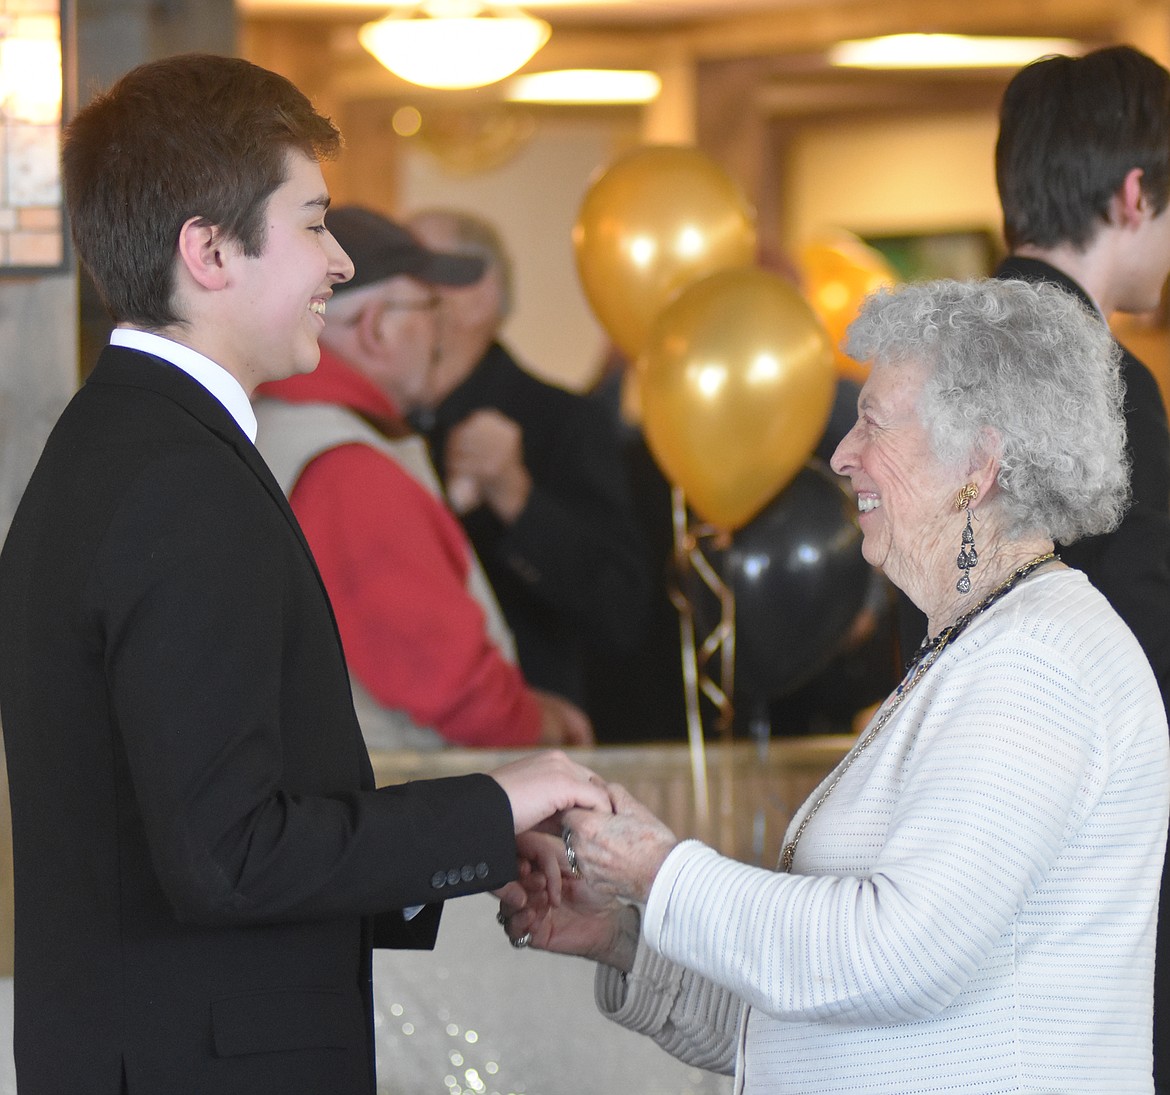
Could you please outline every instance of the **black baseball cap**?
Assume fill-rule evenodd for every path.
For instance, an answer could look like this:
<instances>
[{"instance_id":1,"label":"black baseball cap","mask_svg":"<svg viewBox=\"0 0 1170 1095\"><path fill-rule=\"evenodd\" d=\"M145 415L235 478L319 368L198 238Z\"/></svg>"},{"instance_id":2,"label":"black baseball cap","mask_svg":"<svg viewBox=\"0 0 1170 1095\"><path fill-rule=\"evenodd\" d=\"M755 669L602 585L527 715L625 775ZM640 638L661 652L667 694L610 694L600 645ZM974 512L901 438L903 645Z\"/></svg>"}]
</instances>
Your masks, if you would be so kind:
<instances>
[{"instance_id":1,"label":"black baseball cap","mask_svg":"<svg viewBox=\"0 0 1170 1095\"><path fill-rule=\"evenodd\" d=\"M444 286L463 286L475 283L483 276L487 264L477 256L430 250L407 228L372 210L354 205L343 205L328 209L325 225L351 259L356 269L352 279L334 287L335 292L359 288L399 275L407 275L429 284Z\"/></svg>"}]
</instances>

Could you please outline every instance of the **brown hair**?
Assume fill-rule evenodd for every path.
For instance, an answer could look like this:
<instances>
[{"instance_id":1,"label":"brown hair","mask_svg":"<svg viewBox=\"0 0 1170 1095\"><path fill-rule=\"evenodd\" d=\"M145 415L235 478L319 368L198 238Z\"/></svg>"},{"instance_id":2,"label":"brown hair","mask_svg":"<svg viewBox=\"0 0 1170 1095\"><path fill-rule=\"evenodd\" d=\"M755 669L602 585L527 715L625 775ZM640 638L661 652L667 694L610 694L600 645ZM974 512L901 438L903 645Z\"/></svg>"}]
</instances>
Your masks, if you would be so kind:
<instances>
[{"instance_id":1,"label":"brown hair","mask_svg":"<svg viewBox=\"0 0 1170 1095\"><path fill-rule=\"evenodd\" d=\"M265 209L268 198L286 179L286 156L291 148L315 159L333 157L340 146L340 133L289 80L240 58L188 53L135 67L81 111L67 128L62 155L65 197L75 246L113 320L155 329L182 321L173 308L174 265L180 227L193 217L220 229L249 255L260 255L265 243Z\"/></svg>"},{"instance_id":2,"label":"brown hair","mask_svg":"<svg viewBox=\"0 0 1170 1095\"><path fill-rule=\"evenodd\" d=\"M1025 67L1010 81L1002 101L996 155L997 182L1004 215L1004 235L1010 249L1025 244L1046 248L1064 244L1084 249L1107 218L1111 200L1132 168L1142 168L1142 191L1158 214L1170 198L1170 73L1151 58L1129 46L1112 46L1078 57L1050 56Z\"/></svg>"}]
</instances>

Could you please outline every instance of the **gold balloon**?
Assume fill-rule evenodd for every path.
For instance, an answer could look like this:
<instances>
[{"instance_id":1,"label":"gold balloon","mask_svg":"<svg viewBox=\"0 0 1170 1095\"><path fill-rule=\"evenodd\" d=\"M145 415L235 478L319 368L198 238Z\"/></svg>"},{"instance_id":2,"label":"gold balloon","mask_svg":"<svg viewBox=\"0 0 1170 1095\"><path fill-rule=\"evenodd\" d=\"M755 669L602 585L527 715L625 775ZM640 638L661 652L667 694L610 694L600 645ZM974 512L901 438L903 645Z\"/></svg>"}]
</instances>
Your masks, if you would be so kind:
<instances>
[{"instance_id":1,"label":"gold balloon","mask_svg":"<svg viewBox=\"0 0 1170 1095\"><path fill-rule=\"evenodd\" d=\"M847 328L857 315L863 299L879 288L897 284L897 274L882 254L852 234L841 231L814 239L800 249L800 266L808 300L828 332L834 348L834 357L839 375L862 382L868 377L868 366L849 357L842 347Z\"/></svg>"},{"instance_id":2,"label":"gold balloon","mask_svg":"<svg viewBox=\"0 0 1170 1095\"><path fill-rule=\"evenodd\" d=\"M643 146L620 158L589 186L572 232L580 281L594 312L617 346L632 359L642 350L656 315L675 293L698 278L721 269L752 263L756 244L753 212L739 188L713 160L693 148L670 146Z\"/></svg>"},{"instance_id":3,"label":"gold balloon","mask_svg":"<svg viewBox=\"0 0 1170 1095\"><path fill-rule=\"evenodd\" d=\"M836 386L829 336L796 288L775 275L753 267L718 272L688 286L659 315L637 367L642 423L648 445L668 479L686 493L688 503L703 520L730 531L747 522L790 481L812 452L827 422Z\"/></svg>"}]
</instances>

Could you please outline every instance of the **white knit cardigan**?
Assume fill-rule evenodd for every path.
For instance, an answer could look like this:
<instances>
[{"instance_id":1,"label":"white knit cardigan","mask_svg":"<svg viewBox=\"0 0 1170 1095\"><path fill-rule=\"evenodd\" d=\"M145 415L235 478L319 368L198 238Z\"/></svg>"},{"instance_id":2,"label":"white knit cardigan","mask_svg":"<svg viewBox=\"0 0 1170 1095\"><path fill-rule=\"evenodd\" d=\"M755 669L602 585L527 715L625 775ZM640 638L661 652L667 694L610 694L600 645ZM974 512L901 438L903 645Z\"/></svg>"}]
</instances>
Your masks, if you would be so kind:
<instances>
[{"instance_id":1,"label":"white knit cardigan","mask_svg":"<svg viewBox=\"0 0 1170 1095\"><path fill-rule=\"evenodd\" d=\"M638 956L627 982L600 966L595 992L602 1011L693 1065L736 1074L736 1093L801 1093L1151 1093L1152 981L1155 919L1169 799L1167 721L1151 670L1136 641L1099 593L1076 571L1055 571L1031 577L978 618L938 659L822 806L800 840L791 875L728 860L695 840L679 844L661 869L645 907ZM795 815L788 838L832 775Z\"/></svg>"}]
</instances>

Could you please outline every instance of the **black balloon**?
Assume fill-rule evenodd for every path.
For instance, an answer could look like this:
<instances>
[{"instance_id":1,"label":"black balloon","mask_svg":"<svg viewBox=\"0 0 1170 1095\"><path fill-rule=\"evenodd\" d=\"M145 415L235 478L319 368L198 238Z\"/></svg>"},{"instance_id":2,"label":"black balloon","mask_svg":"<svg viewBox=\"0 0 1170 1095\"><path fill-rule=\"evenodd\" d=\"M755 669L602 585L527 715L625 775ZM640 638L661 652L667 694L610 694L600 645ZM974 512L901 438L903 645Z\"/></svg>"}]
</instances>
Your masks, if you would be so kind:
<instances>
[{"instance_id":1,"label":"black balloon","mask_svg":"<svg viewBox=\"0 0 1170 1095\"><path fill-rule=\"evenodd\" d=\"M822 463L813 460L754 518L733 535L730 547L722 551L708 549L705 553L735 596L735 706L776 699L796 689L826 664L841 647L848 628L864 605L872 573L861 553L861 533L857 523L855 501ZM714 598L693 574L686 583L700 627L712 627L719 612Z\"/></svg>"}]
</instances>

